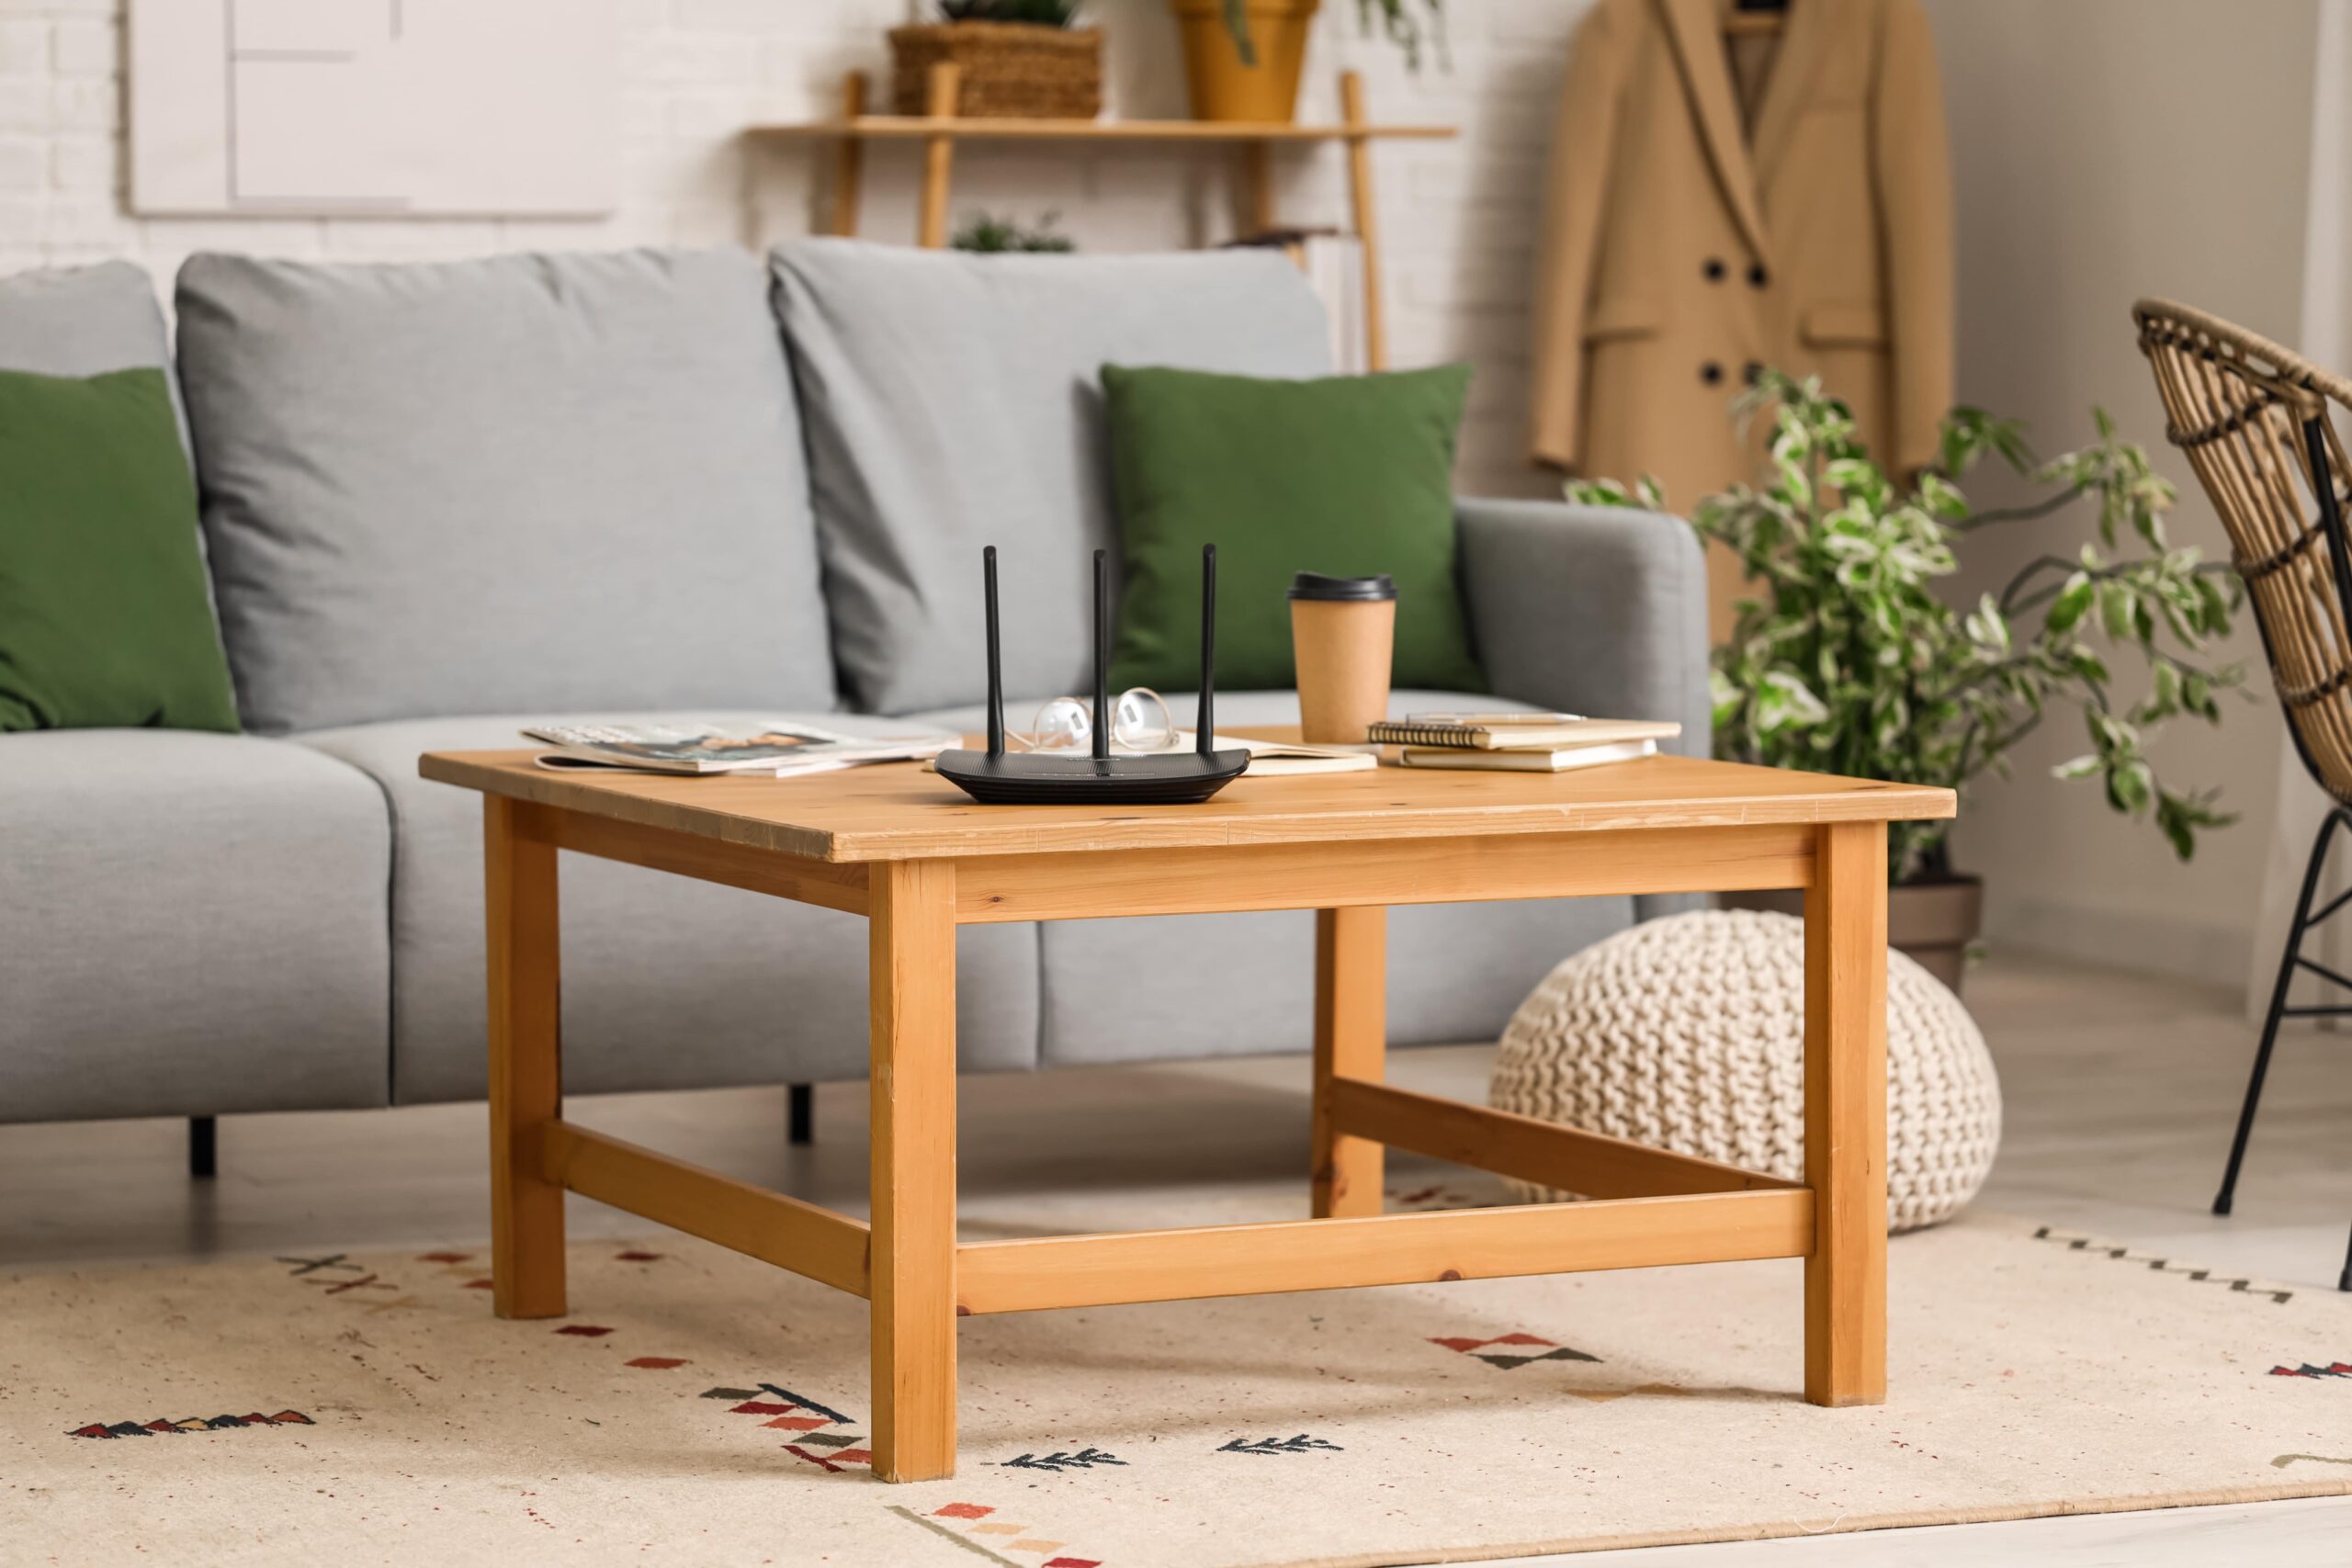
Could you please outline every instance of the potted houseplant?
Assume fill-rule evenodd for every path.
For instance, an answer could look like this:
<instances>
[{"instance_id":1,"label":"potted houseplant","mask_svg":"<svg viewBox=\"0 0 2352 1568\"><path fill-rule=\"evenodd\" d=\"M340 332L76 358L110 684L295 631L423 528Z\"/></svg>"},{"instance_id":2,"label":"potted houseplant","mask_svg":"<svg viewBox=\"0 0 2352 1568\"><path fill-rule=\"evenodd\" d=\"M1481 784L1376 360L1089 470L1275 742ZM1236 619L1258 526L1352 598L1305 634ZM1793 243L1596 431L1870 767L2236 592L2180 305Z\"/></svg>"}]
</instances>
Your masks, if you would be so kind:
<instances>
[{"instance_id":1,"label":"potted houseplant","mask_svg":"<svg viewBox=\"0 0 2352 1568\"><path fill-rule=\"evenodd\" d=\"M1938 462L1906 486L1894 482L1859 445L1849 410L1813 380L1768 371L1734 406L1744 417L1772 409L1770 478L1699 502L1690 520L1698 534L1730 547L1758 587L1712 664L1715 752L1727 759L1966 790L1987 773L2007 776L2009 752L2047 718L2072 709L2087 735L2088 750L2053 770L2060 778L2097 778L2114 810L2151 820L2184 861L2192 855L2199 831L2228 823L2212 793L2172 788L2145 754L2148 738L2176 717L2221 722L2220 694L2242 683L2243 671L2203 662L2207 649L2229 631L2240 588L2229 568L2167 543L2162 521L2175 491L2098 410L2094 443L2043 463L2034 460L2018 423L1962 407L1945 418ZM1890 824L1890 940L1956 987L1965 946L1976 936L1980 886L1951 868L1946 821ZM1958 608L1935 591L1958 568L1957 547L1981 530L2049 516L2079 501L2097 504L2095 534L2075 555L2040 554L1996 592ZM1986 456L2050 490L2040 501L2012 509L1973 511L1956 481ZM1663 510L1666 499L1647 478L1630 488L1611 480L1572 482L1571 499ZM2107 660L2116 654L2147 667L2146 694L2129 701L2116 692ZM1733 898L1748 907L1793 908L1771 894Z\"/></svg>"},{"instance_id":2,"label":"potted houseplant","mask_svg":"<svg viewBox=\"0 0 2352 1568\"><path fill-rule=\"evenodd\" d=\"M892 28L888 35L893 55L893 107L900 115L928 114L931 70L943 62L957 65L959 73L953 113L970 118L1094 118L1102 107L1101 29L1077 27L1080 0L936 0L940 21Z\"/></svg>"},{"instance_id":3,"label":"potted houseplant","mask_svg":"<svg viewBox=\"0 0 2352 1568\"><path fill-rule=\"evenodd\" d=\"M1189 93L1196 119L1285 123L1293 120L1307 39L1320 0L1170 0L1182 29ZM1357 0L1359 19L1368 31L1376 19L1384 34L1404 51L1409 68L1418 69L1425 41L1442 38L1442 0Z\"/></svg>"},{"instance_id":4,"label":"potted houseplant","mask_svg":"<svg viewBox=\"0 0 2352 1568\"><path fill-rule=\"evenodd\" d=\"M1016 217L1001 217L983 211L972 214L949 241L951 249L979 254L1070 254L1076 250L1075 242L1058 230L1059 213L1048 210L1040 217L1034 227L1024 226Z\"/></svg>"}]
</instances>

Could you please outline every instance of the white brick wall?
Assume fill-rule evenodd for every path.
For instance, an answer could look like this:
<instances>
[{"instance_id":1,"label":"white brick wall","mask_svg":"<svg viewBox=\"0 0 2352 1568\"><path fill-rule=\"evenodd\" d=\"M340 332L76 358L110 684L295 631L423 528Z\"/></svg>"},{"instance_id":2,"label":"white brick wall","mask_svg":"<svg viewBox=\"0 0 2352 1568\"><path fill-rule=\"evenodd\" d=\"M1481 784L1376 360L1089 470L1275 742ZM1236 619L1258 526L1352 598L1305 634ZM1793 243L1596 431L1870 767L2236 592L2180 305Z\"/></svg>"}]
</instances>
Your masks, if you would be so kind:
<instances>
[{"instance_id":1,"label":"white brick wall","mask_svg":"<svg viewBox=\"0 0 2352 1568\"><path fill-rule=\"evenodd\" d=\"M804 145L744 141L744 124L820 117L834 107L843 70L866 68L874 93L888 93L886 28L909 16L909 0L624 0L623 165L616 212L597 221L135 219L123 209L120 0L0 0L0 272L126 255L149 266L162 289L187 254L209 247L298 257L418 260L513 249L766 243L807 231L823 190L824 159ZM1385 145L1374 154L1392 358L1400 367L1466 358L1477 367L1463 450L1462 487L1487 493L1545 493L1550 487L1520 461L1532 242L1552 107L1566 40L1588 0L1449 0L1451 67L1408 73L1395 50L1359 33L1350 0L1328 0L1309 63L1302 117L1332 118L1340 67L1362 69L1375 118L1450 122L1463 129L1458 142ZM1214 243L1230 230L1229 161L1219 150L970 148L959 158L955 213L984 209L1032 218L1050 209L1085 250L1128 251ZM1159 0L1097 0L1108 35L1112 112L1181 115L1183 96L1173 25ZM1340 152L1326 148L1278 153L1279 212L1288 222L1344 221ZM914 150L882 145L866 156L865 232L881 240L912 236Z\"/></svg>"}]
</instances>

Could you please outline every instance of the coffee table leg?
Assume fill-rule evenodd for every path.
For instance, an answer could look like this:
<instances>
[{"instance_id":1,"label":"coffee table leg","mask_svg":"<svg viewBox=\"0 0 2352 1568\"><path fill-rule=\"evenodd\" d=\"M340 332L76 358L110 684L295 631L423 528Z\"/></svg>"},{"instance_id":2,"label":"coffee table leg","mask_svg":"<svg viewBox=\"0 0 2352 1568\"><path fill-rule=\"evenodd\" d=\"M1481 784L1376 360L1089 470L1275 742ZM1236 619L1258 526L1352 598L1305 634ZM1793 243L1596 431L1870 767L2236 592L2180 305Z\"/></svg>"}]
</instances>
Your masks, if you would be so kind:
<instances>
[{"instance_id":1,"label":"coffee table leg","mask_svg":"<svg viewBox=\"0 0 2352 1568\"><path fill-rule=\"evenodd\" d=\"M1378 907L1351 907L1317 910L1316 989L1311 1138L1312 1213L1317 1218L1377 1215L1383 1212L1385 1150L1380 1144L1337 1132L1331 1115L1331 1082L1335 1075L1377 1082L1385 1077L1386 908Z\"/></svg>"},{"instance_id":2,"label":"coffee table leg","mask_svg":"<svg viewBox=\"0 0 2352 1568\"><path fill-rule=\"evenodd\" d=\"M871 1334L874 1472L888 1482L951 1477L956 1454L956 1079L954 866L946 862L876 863L869 874L871 1116Z\"/></svg>"},{"instance_id":3,"label":"coffee table leg","mask_svg":"<svg viewBox=\"0 0 2352 1568\"><path fill-rule=\"evenodd\" d=\"M560 970L556 850L546 838L531 836L534 807L493 795L486 797L484 847L489 1010L489 1101L491 1124L493 1307L501 1318L540 1318L565 1314L566 1303L564 1190L542 1175L540 1126L560 1116Z\"/></svg>"},{"instance_id":4,"label":"coffee table leg","mask_svg":"<svg viewBox=\"0 0 2352 1568\"><path fill-rule=\"evenodd\" d=\"M1818 830L1815 879L1805 897L1804 1160L1806 1182L1815 1195L1815 1244L1805 1268L1805 1397L1817 1405L1880 1404L1885 1393L1886 1109L1886 830L1883 822L1826 824Z\"/></svg>"}]
</instances>

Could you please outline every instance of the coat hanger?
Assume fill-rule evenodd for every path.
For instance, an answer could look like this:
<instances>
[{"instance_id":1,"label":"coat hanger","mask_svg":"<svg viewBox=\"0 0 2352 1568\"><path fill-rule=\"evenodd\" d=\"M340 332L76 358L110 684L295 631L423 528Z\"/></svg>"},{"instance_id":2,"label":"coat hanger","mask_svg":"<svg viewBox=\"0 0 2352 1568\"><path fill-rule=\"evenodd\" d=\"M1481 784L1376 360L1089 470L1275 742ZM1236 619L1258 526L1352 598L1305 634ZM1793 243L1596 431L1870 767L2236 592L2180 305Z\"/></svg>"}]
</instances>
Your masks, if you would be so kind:
<instances>
[{"instance_id":1,"label":"coat hanger","mask_svg":"<svg viewBox=\"0 0 2352 1568\"><path fill-rule=\"evenodd\" d=\"M1723 17L1722 31L1728 37L1775 35L1783 30L1790 0L1734 0L1734 5Z\"/></svg>"}]
</instances>

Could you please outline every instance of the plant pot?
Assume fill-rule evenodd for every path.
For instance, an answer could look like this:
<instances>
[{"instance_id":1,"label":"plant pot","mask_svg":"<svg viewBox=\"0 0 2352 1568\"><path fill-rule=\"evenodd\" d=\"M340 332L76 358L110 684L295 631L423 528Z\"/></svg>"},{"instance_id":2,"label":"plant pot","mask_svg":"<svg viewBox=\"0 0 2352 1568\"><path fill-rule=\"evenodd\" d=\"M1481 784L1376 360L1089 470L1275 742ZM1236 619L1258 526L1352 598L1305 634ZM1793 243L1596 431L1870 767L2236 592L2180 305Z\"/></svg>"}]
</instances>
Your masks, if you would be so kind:
<instances>
[{"instance_id":1,"label":"plant pot","mask_svg":"<svg viewBox=\"0 0 2352 1568\"><path fill-rule=\"evenodd\" d=\"M1967 949L1981 931L1983 891L1981 880L1973 876L1954 876L1945 880L1890 886L1888 899L1889 945L1910 957L1957 994L1962 991ZM1719 894L1722 907L1803 916L1804 894L1798 890L1773 890Z\"/></svg>"},{"instance_id":2,"label":"plant pot","mask_svg":"<svg viewBox=\"0 0 2352 1568\"><path fill-rule=\"evenodd\" d=\"M1319 0L1246 0L1245 12L1256 58L1255 65L1245 65L1226 24L1224 0L1170 0L1182 29L1190 99L1194 118L1202 120L1287 123L1294 119L1306 43Z\"/></svg>"},{"instance_id":3,"label":"plant pot","mask_svg":"<svg viewBox=\"0 0 2352 1568\"><path fill-rule=\"evenodd\" d=\"M959 68L954 113L969 118L1092 119L1102 107L1102 32L1096 28L1064 29L1032 24L969 21L901 26L888 31L893 58L893 106L897 114L917 116L929 113L930 72L936 64L952 63Z\"/></svg>"}]
</instances>

